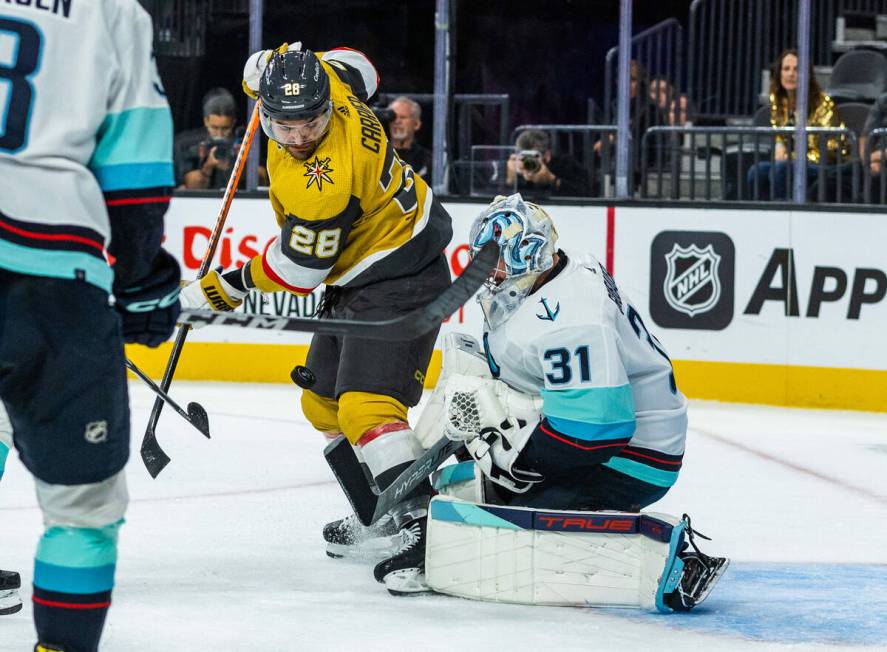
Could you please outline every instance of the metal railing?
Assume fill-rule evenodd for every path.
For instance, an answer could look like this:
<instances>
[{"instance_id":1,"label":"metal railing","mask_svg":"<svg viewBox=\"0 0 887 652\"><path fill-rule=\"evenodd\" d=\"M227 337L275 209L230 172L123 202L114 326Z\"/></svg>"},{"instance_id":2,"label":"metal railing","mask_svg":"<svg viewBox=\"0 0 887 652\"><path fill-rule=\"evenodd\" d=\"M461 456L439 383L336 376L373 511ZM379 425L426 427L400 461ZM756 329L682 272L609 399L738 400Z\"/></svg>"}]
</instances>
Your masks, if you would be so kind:
<instances>
[{"instance_id":1,"label":"metal railing","mask_svg":"<svg viewBox=\"0 0 887 652\"><path fill-rule=\"evenodd\" d=\"M712 119L749 115L755 110L761 90L762 72L768 68L780 52L797 44L798 0L693 0L689 13L688 44L687 91L697 114ZM810 29L810 54L813 65L828 66L834 62L833 43L835 38L836 18L845 13L869 15L887 14L887 0L813 0Z\"/></svg>"},{"instance_id":2,"label":"metal railing","mask_svg":"<svg viewBox=\"0 0 887 652\"><path fill-rule=\"evenodd\" d=\"M863 156L862 160L863 200L866 204L887 204L887 128L877 128L866 134ZM873 154L877 154L877 171L872 171L871 166Z\"/></svg>"},{"instance_id":3,"label":"metal railing","mask_svg":"<svg viewBox=\"0 0 887 652\"><path fill-rule=\"evenodd\" d=\"M777 140L781 139L790 153L795 130L791 127L653 127L644 134L642 147L640 196L647 199L694 199L737 201L790 201L794 170L791 158L780 161L775 159ZM815 177L810 180L815 184L808 193L808 200L823 203L849 203L861 201L857 136L849 129L833 127L808 127L808 135L819 135L817 142L821 164L815 164ZM837 141L838 147L829 150L829 141Z\"/></svg>"},{"instance_id":4,"label":"metal railing","mask_svg":"<svg viewBox=\"0 0 887 652\"><path fill-rule=\"evenodd\" d=\"M615 163L615 137L617 129L614 125L583 125L540 124L536 125L522 125L514 129L512 143L521 132L529 130L546 131L551 141L551 157L558 159L571 176L569 183L559 189L547 187L525 187L518 167L522 165L521 160L515 160L509 171L509 159L518 152L513 146L490 146L476 145L471 148L471 157L465 166L464 175L470 178L469 195L473 197L486 197L518 191L526 192L528 196L587 197L613 196L613 167Z\"/></svg>"}]
</instances>

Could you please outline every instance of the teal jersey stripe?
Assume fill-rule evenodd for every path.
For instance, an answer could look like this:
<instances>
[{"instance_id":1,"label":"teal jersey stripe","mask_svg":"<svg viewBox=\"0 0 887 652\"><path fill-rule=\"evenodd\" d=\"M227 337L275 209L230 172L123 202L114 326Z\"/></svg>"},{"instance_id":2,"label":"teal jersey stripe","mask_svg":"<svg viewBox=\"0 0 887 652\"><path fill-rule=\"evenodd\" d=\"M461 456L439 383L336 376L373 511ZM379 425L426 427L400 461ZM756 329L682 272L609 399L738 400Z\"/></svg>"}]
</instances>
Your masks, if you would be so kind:
<instances>
[{"instance_id":1,"label":"teal jersey stripe","mask_svg":"<svg viewBox=\"0 0 887 652\"><path fill-rule=\"evenodd\" d=\"M40 562L61 567L78 568L86 568L112 566L116 563L117 551L117 539L120 522L101 528L82 528L54 526L47 529L41 538L37 548L36 559Z\"/></svg>"},{"instance_id":2,"label":"teal jersey stripe","mask_svg":"<svg viewBox=\"0 0 887 652\"><path fill-rule=\"evenodd\" d=\"M135 163L121 164L98 167L93 170L101 188L105 192L157 187L169 187L174 185L173 167L172 163L160 162L149 162L147 163Z\"/></svg>"},{"instance_id":3,"label":"teal jersey stripe","mask_svg":"<svg viewBox=\"0 0 887 652\"><path fill-rule=\"evenodd\" d=\"M623 474L631 476L649 484L662 487L671 487L677 481L678 473L654 468L638 462L619 457L609 459L604 465Z\"/></svg>"},{"instance_id":4,"label":"teal jersey stripe","mask_svg":"<svg viewBox=\"0 0 887 652\"><path fill-rule=\"evenodd\" d=\"M33 581L35 586L43 590L75 594L88 594L109 591L114 587L115 564L88 568L72 568L43 562L35 559L34 576Z\"/></svg>"},{"instance_id":5,"label":"teal jersey stripe","mask_svg":"<svg viewBox=\"0 0 887 652\"><path fill-rule=\"evenodd\" d=\"M475 463L471 461L467 461L445 466L434 480L433 488L438 491L447 486L463 482L474 479L475 475L474 471Z\"/></svg>"},{"instance_id":6,"label":"teal jersey stripe","mask_svg":"<svg viewBox=\"0 0 887 652\"><path fill-rule=\"evenodd\" d=\"M76 271L82 272L84 280L110 293L113 281L113 271L105 261L81 252L47 250L27 247L0 239L0 268L23 274L74 280L77 276Z\"/></svg>"},{"instance_id":7,"label":"teal jersey stripe","mask_svg":"<svg viewBox=\"0 0 887 652\"><path fill-rule=\"evenodd\" d=\"M433 501L431 505L431 518L435 520L462 523L467 525L491 527L515 530L522 530L518 525L496 516L472 503L458 503L443 501Z\"/></svg>"},{"instance_id":8,"label":"teal jersey stripe","mask_svg":"<svg viewBox=\"0 0 887 652\"><path fill-rule=\"evenodd\" d=\"M0 478L2 478L5 469L5 465L7 457L8 457L9 449L5 443L0 442Z\"/></svg>"},{"instance_id":9,"label":"teal jersey stripe","mask_svg":"<svg viewBox=\"0 0 887 652\"><path fill-rule=\"evenodd\" d=\"M600 441L629 438L633 435L636 425L634 419L625 422L600 424L564 419L548 416L547 420L558 432L577 439L592 441Z\"/></svg>"},{"instance_id":10,"label":"teal jersey stripe","mask_svg":"<svg viewBox=\"0 0 887 652\"><path fill-rule=\"evenodd\" d=\"M635 425L635 413L633 395L629 384L613 387L594 387L557 390L541 390L543 401L543 414L553 426L565 434L583 439L622 438L633 434Z\"/></svg>"},{"instance_id":11,"label":"teal jersey stripe","mask_svg":"<svg viewBox=\"0 0 887 652\"><path fill-rule=\"evenodd\" d=\"M99 129L97 147L88 166L94 170L104 167L135 163L172 163L173 125L170 110L166 107L160 108L136 108L107 116Z\"/></svg>"}]
</instances>

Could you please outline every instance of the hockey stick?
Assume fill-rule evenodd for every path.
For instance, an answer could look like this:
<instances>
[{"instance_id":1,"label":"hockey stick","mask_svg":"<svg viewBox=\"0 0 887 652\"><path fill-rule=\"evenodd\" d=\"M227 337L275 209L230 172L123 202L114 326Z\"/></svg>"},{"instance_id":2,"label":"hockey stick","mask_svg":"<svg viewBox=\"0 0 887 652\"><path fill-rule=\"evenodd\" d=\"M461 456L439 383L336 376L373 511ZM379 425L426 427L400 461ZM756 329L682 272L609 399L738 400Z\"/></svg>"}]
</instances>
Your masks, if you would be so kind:
<instances>
[{"instance_id":1,"label":"hockey stick","mask_svg":"<svg viewBox=\"0 0 887 652\"><path fill-rule=\"evenodd\" d=\"M150 378L133 363L127 358L125 362L126 367L147 384L150 389L161 399L171 407L206 437L210 438L208 419L206 411L201 405L195 402L189 402L187 406L187 412L180 406Z\"/></svg>"},{"instance_id":2,"label":"hockey stick","mask_svg":"<svg viewBox=\"0 0 887 652\"><path fill-rule=\"evenodd\" d=\"M205 310L183 310L178 320L183 324L196 326L212 325L285 331L312 332L344 336L355 336L368 339L393 341L411 339L432 330L470 299L489 276L498 260L500 247L494 242L488 242L456 280L435 299L428 304L399 317L381 321L371 321L277 317L230 312L220 312Z\"/></svg>"},{"instance_id":3,"label":"hockey stick","mask_svg":"<svg viewBox=\"0 0 887 652\"><path fill-rule=\"evenodd\" d=\"M205 253L198 272L198 278L205 276L211 265L229 209L241 177L253 139L259 123L260 102L257 101L246 129L224 193L220 210ZM154 403L141 447L141 455L144 463L152 478L156 478L170 460L159 444L156 437L156 428L164 402L158 395ZM160 386L164 392L168 390L190 327L184 323L178 331Z\"/></svg>"},{"instance_id":4,"label":"hockey stick","mask_svg":"<svg viewBox=\"0 0 887 652\"><path fill-rule=\"evenodd\" d=\"M369 483L352 446L344 436L340 436L325 448L324 455L336 478L362 524L369 526L387 513L452 455L456 453L464 446L464 442L451 440L444 436L408 467L385 489L380 491Z\"/></svg>"}]
</instances>

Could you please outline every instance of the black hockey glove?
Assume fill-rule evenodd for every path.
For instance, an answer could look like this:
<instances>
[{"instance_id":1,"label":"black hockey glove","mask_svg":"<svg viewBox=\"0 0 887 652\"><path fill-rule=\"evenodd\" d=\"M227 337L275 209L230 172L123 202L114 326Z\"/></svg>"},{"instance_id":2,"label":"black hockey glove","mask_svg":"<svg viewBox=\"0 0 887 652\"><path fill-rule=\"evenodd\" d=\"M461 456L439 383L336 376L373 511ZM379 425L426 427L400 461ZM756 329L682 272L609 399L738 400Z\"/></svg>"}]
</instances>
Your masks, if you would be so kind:
<instances>
[{"instance_id":1,"label":"black hockey glove","mask_svg":"<svg viewBox=\"0 0 887 652\"><path fill-rule=\"evenodd\" d=\"M122 317L123 336L126 342L141 344L154 348L171 337L180 311L180 303L178 298L181 276L178 263L167 251L160 249L153 262L152 268L148 276L135 285L125 288L115 290L116 307Z\"/></svg>"}]
</instances>

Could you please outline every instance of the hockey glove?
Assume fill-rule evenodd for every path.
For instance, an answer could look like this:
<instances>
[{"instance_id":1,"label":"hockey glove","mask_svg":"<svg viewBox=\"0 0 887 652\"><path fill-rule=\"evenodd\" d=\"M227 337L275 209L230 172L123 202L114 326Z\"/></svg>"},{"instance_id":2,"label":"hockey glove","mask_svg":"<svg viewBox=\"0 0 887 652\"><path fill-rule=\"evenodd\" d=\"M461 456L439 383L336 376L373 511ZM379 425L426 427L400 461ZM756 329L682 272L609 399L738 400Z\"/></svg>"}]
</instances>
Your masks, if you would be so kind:
<instances>
[{"instance_id":1,"label":"hockey glove","mask_svg":"<svg viewBox=\"0 0 887 652\"><path fill-rule=\"evenodd\" d=\"M528 424L524 421L512 417L501 424L501 430L493 427L486 428L475 438L466 443L466 448L481 470L491 481L513 492L524 493L535 484L544 480L542 475L529 469L518 468L515 463L521 451L508 440L510 436L525 442L535 428L535 424Z\"/></svg>"},{"instance_id":2,"label":"hockey glove","mask_svg":"<svg viewBox=\"0 0 887 652\"><path fill-rule=\"evenodd\" d=\"M499 380L454 374L447 381L445 392L445 431L448 438L455 441L464 441L467 449L485 475L498 484L518 493L528 490L534 483L542 481L543 477L534 471L515 468L515 462L532 434L539 419L541 399L515 390Z\"/></svg>"},{"instance_id":3,"label":"hockey glove","mask_svg":"<svg viewBox=\"0 0 887 652\"><path fill-rule=\"evenodd\" d=\"M226 279L229 275L233 278L240 275L239 269L224 275L220 274L221 267L209 272L205 276L186 285L181 291L181 299L182 307L186 309L201 310L231 311L238 307L242 304L244 297L248 294L248 290L238 288Z\"/></svg>"},{"instance_id":4,"label":"hockey glove","mask_svg":"<svg viewBox=\"0 0 887 652\"><path fill-rule=\"evenodd\" d=\"M158 346L172 335L180 309L179 295L180 271L177 261L166 250L160 249L154 261L150 274L137 285L115 290L115 307L121 315L124 342L141 344L151 347Z\"/></svg>"}]
</instances>

